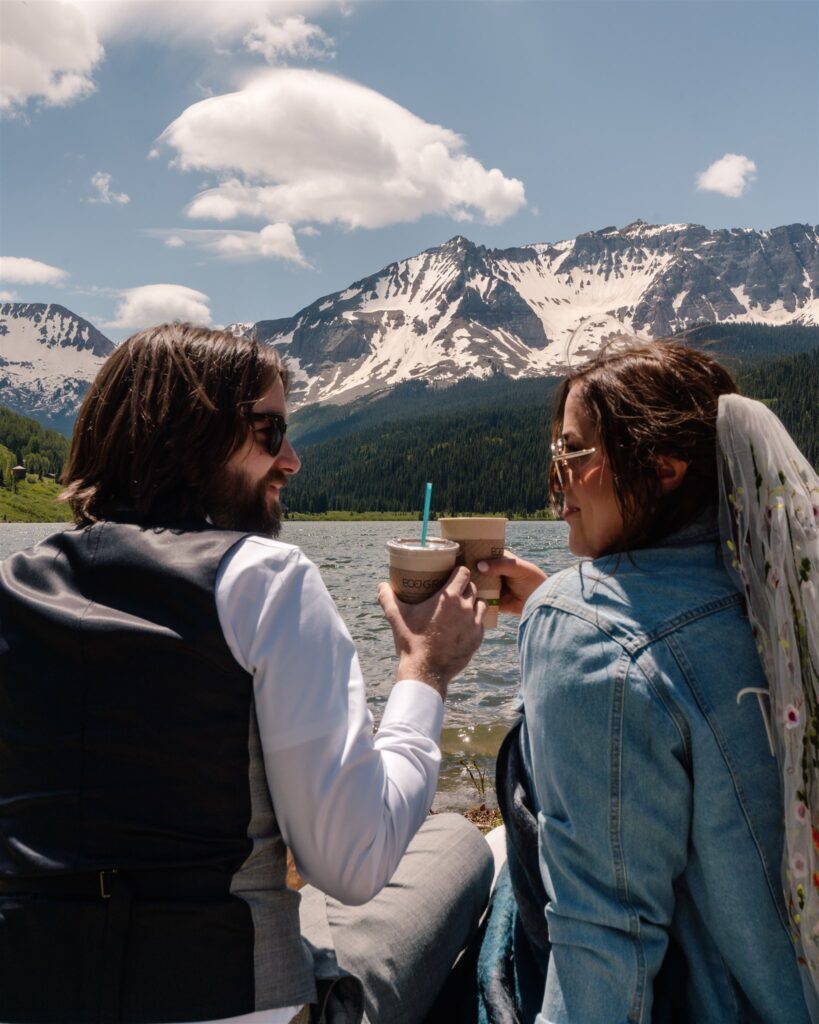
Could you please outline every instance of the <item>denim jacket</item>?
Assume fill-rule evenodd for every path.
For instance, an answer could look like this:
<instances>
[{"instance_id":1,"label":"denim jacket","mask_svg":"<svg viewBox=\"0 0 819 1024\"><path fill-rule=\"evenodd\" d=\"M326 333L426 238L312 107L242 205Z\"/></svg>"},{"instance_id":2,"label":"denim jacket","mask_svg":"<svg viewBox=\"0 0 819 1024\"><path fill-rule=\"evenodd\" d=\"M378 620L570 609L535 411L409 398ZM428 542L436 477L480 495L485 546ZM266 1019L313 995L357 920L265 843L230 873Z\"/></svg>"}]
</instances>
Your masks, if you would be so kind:
<instances>
[{"instance_id":1,"label":"denim jacket","mask_svg":"<svg viewBox=\"0 0 819 1024\"><path fill-rule=\"evenodd\" d=\"M540 867L548 900L545 910L552 947L540 1024L606 1024L682 1020L696 1024L738 1023L809 1024L780 884L783 813L778 776L756 696L736 697L744 687L766 687L742 601L722 567L716 531L711 520L693 525L661 546L611 560L584 561L549 578L532 596L524 609L519 636L525 721L524 760L537 812ZM674 986L655 984L666 957L679 960Z\"/></svg>"}]
</instances>

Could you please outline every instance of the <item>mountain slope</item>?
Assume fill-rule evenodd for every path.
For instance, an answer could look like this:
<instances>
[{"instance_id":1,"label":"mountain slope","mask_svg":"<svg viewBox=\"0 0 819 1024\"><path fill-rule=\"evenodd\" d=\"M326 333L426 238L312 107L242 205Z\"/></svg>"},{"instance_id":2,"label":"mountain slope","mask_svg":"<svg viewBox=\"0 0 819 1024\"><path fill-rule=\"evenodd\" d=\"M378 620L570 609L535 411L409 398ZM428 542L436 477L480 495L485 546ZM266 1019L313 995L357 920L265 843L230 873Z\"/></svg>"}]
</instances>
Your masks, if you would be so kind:
<instances>
[{"instance_id":1,"label":"mountain slope","mask_svg":"<svg viewBox=\"0 0 819 1024\"><path fill-rule=\"evenodd\" d=\"M65 433L69 433L82 399L105 357L114 350L114 345L89 322L57 304L0 303L0 400L5 406Z\"/></svg>"},{"instance_id":2,"label":"mountain slope","mask_svg":"<svg viewBox=\"0 0 819 1024\"><path fill-rule=\"evenodd\" d=\"M317 402L343 402L405 380L426 378L448 383L467 376L486 377L499 370L513 377L559 373L596 351L603 342L618 338L659 338L704 323L819 324L819 229L795 224L764 231L745 229L710 230L698 225L654 226L638 221L620 230L612 227L553 244L541 243L505 250L485 249L459 236L442 245L393 264L335 294L320 298L293 317L235 326L236 332L251 333L282 350L294 371L293 405Z\"/></svg>"},{"instance_id":3,"label":"mountain slope","mask_svg":"<svg viewBox=\"0 0 819 1024\"><path fill-rule=\"evenodd\" d=\"M433 506L438 512L510 512L527 515L545 507L549 453L549 427L553 394L558 379L507 381L505 391L499 391L495 382L465 381L443 391L419 382L400 385L383 402L355 402L353 415L311 423L296 445L303 467L284 494L288 508L293 512L358 511L402 511L414 516L420 507L425 481L434 481ZM760 362L736 375L740 392L767 402L781 418L807 458L819 467L819 348L788 357Z\"/></svg>"},{"instance_id":4,"label":"mountain slope","mask_svg":"<svg viewBox=\"0 0 819 1024\"><path fill-rule=\"evenodd\" d=\"M467 378L490 379L500 374L515 379L559 374L585 360L609 340L659 337L707 323L723 328L756 324L762 329L819 325L819 228L798 224L761 231L745 229L710 230L697 225L652 226L639 221L620 230L612 227L579 235L576 239L497 250L477 246L460 236L408 259L401 260L335 294L319 299L292 317L231 326L236 334L253 334L283 351L295 376L290 405L295 409L315 403L348 403L363 396L374 396L403 382L427 380L444 386ZM89 323L60 305L7 303L0 305L0 402L68 434L89 383L114 345ZM761 335L740 358L750 357L769 342ZM717 350L727 353L733 344L725 334L715 337Z\"/></svg>"},{"instance_id":5,"label":"mountain slope","mask_svg":"<svg viewBox=\"0 0 819 1024\"><path fill-rule=\"evenodd\" d=\"M433 508L439 512L450 511L527 513L544 507L551 401L558 378L499 382L463 381L442 392L420 381L400 384L382 410L374 403L368 408L359 407L359 415L328 425L333 438L307 443L309 437L322 437L320 430L304 436L304 445L297 438L296 447L303 459L301 472L291 481L284 498L290 510L316 513L339 509L354 511L404 511L413 516L421 507L426 480L434 481Z\"/></svg>"},{"instance_id":6,"label":"mountain slope","mask_svg":"<svg viewBox=\"0 0 819 1024\"><path fill-rule=\"evenodd\" d=\"M556 376L513 379L499 373L485 379L465 378L455 385L441 385L423 380L407 381L346 403L303 406L291 415L289 435L299 449L330 440L337 440L370 428L405 419L416 419L506 403L513 406L540 401L542 395L553 388ZM706 351L729 369L735 376L758 364L785 356L819 349L819 326L790 325L777 327L753 324L722 324L695 328L676 336L676 340Z\"/></svg>"}]
</instances>

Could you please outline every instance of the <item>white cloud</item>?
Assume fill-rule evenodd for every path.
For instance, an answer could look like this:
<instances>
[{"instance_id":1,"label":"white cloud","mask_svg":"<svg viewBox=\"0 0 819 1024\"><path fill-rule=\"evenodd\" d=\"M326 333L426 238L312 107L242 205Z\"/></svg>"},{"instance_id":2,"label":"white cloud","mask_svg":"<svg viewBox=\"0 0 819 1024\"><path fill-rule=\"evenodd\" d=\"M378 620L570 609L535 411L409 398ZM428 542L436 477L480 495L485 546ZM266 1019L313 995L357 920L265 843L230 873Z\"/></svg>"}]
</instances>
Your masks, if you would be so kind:
<instances>
[{"instance_id":1,"label":"white cloud","mask_svg":"<svg viewBox=\"0 0 819 1024\"><path fill-rule=\"evenodd\" d=\"M59 284L68 276L68 272L59 268L25 257L19 257L5 256L0 258L0 279L7 282L25 285L40 284Z\"/></svg>"},{"instance_id":2,"label":"white cloud","mask_svg":"<svg viewBox=\"0 0 819 1024\"><path fill-rule=\"evenodd\" d=\"M729 197L738 198L744 194L752 182L756 180L757 167L754 161L743 155L739 154L727 153L698 175L696 181L698 190L716 192Z\"/></svg>"},{"instance_id":3,"label":"white cloud","mask_svg":"<svg viewBox=\"0 0 819 1024\"><path fill-rule=\"evenodd\" d=\"M310 225L306 225L298 228L298 233L304 236L309 237L315 237L319 236L320 232L314 227Z\"/></svg>"},{"instance_id":4,"label":"white cloud","mask_svg":"<svg viewBox=\"0 0 819 1024\"><path fill-rule=\"evenodd\" d=\"M155 160L159 158L160 152L158 148L154 147L148 153L147 159L151 160Z\"/></svg>"},{"instance_id":5,"label":"white cloud","mask_svg":"<svg viewBox=\"0 0 819 1024\"><path fill-rule=\"evenodd\" d=\"M38 100L46 106L64 106L83 98L95 89L91 74L103 57L104 50L85 11L75 4L55 2L24 3L19 0L3 0L3 30L0 45L0 61L3 71L0 81L0 111L13 114L23 108L30 99Z\"/></svg>"},{"instance_id":6,"label":"white cloud","mask_svg":"<svg viewBox=\"0 0 819 1024\"><path fill-rule=\"evenodd\" d=\"M230 0L203 1L199 0L106 0L77 0L77 5L85 10L103 39L118 37L151 39L164 44L183 45L205 42L220 48L240 40L257 26L269 21L280 22L295 16L313 16L323 11L340 9L338 0Z\"/></svg>"},{"instance_id":7,"label":"white cloud","mask_svg":"<svg viewBox=\"0 0 819 1024\"><path fill-rule=\"evenodd\" d=\"M266 225L260 232L238 231L224 233L212 246L213 250L224 257L237 259L258 257L277 258L303 266L309 266L299 247L292 227L284 222Z\"/></svg>"},{"instance_id":8,"label":"white cloud","mask_svg":"<svg viewBox=\"0 0 819 1024\"><path fill-rule=\"evenodd\" d=\"M146 39L164 46L193 46L205 44L214 50L239 43L248 35L264 46L266 28L328 10L339 10L338 0L220 0L216 3L193 0L21 0L2 0L3 33L0 42L0 60L3 70L0 86L0 111L13 115L26 107L29 102L39 102L47 106L64 106L82 99L94 91L93 72L105 56L104 44L113 40ZM301 45L318 47L326 37L319 29ZM299 49L292 29L280 38Z\"/></svg>"},{"instance_id":9,"label":"white cloud","mask_svg":"<svg viewBox=\"0 0 819 1024\"><path fill-rule=\"evenodd\" d=\"M500 223L525 205L524 185L495 168L489 170L465 152L465 143L454 131L425 121L378 92L326 73L292 69L275 69L258 74L242 90L193 104L165 129L160 139L176 150L175 165L184 170L206 170L223 176L220 184L194 197L187 215L224 221L246 215L273 222L337 222L351 228L373 228L417 219L427 214L443 214L460 221L481 217L488 223Z\"/></svg>"},{"instance_id":10,"label":"white cloud","mask_svg":"<svg viewBox=\"0 0 819 1024\"><path fill-rule=\"evenodd\" d=\"M178 320L208 326L212 321L208 295L185 286L170 284L156 284L138 287L124 291L115 313L115 319L105 324L107 328L139 329L166 322Z\"/></svg>"},{"instance_id":11,"label":"white cloud","mask_svg":"<svg viewBox=\"0 0 819 1024\"><path fill-rule=\"evenodd\" d=\"M130 197L124 193L116 193L111 191L112 174L106 172L98 171L91 178L91 183L97 191L98 195L88 200L93 203L116 204L126 204L130 201Z\"/></svg>"},{"instance_id":12,"label":"white cloud","mask_svg":"<svg viewBox=\"0 0 819 1024\"><path fill-rule=\"evenodd\" d=\"M230 231L217 229L184 229L172 233L156 229L149 229L145 232L154 237L163 238L165 245L172 248L192 245L227 259L239 260L244 259L269 258L280 259L304 267L311 266L300 249L292 227L287 223L268 224L258 232L243 230Z\"/></svg>"},{"instance_id":13,"label":"white cloud","mask_svg":"<svg viewBox=\"0 0 819 1024\"><path fill-rule=\"evenodd\" d=\"M245 37L244 42L248 51L260 53L268 63L274 64L287 59L324 59L333 57L333 41L319 26L307 22L302 15L284 18L276 23L268 18L261 20Z\"/></svg>"},{"instance_id":14,"label":"white cloud","mask_svg":"<svg viewBox=\"0 0 819 1024\"><path fill-rule=\"evenodd\" d=\"M0 302L12 302L16 301L17 297L17 293L13 291L9 290L0 290Z\"/></svg>"}]
</instances>

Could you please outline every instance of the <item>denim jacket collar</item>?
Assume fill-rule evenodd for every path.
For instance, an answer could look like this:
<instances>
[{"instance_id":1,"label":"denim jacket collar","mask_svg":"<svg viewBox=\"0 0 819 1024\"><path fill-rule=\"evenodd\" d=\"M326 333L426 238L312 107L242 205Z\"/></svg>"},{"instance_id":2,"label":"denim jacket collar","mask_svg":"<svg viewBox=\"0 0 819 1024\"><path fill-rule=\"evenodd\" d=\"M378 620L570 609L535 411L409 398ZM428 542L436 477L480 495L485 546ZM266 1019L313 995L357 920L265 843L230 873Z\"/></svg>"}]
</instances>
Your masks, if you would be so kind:
<instances>
[{"instance_id":1,"label":"denim jacket collar","mask_svg":"<svg viewBox=\"0 0 819 1024\"><path fill-rule=\"evenodd\" d=\"M709 506L694 520L685 526L652 545L657 548L676 547L685 547L719 540L717 511L715 507Z\"/></svg>"}]
</instances>

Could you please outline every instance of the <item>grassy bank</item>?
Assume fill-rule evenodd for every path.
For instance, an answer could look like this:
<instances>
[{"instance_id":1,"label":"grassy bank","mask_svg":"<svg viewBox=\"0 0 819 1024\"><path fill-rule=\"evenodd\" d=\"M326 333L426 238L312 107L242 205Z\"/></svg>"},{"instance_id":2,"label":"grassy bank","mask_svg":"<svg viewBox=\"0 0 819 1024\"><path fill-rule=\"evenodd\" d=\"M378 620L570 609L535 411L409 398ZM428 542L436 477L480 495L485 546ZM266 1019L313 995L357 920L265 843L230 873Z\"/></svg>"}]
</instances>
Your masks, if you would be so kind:
<instances>
[{"instance_id":1,"label":"grassy bank","mask_svg":"<svg viewBox=\"0 0 819 1024\"><path fill-rule=\"evenodd\" d=\"M337 510L319 513L308 513L290 512L285 515L285 520L294 521L406 521L421 520L421 513L415 516L405 512L355 512ZM530 515L519 515L501 512L484 514L488 516L506 517L511 520L520 521L551 521L557 518L548 510L542 510ZM460 515L465 513L451 513L455 515ZM434 515L433 520L438 517Z\"/></svg>"},{"instance_id":2,"label":"grassy bank","mask_svg":"<svg viewBox=\"0 0 819 1024\"><path fill-rule=\"evenodd\" d=\"M14 488L0 487L0 522L65 522L71 519L70 510L66 504L58 502L57 498L62 488L56 481L49 479L40 480L36 475L30 475L24 480L18 481Z\"/></svg>"},{"instance_id":3,"label":"grassy bank","mask_svg":"<svg viewBox=\"0 0 819 1024\"><path fill-rule=\"evenodd\" d=\"M287 512L284 519L291 521L406 521L413 518L410 514L403 512L353 512L338 510L320 513L309 513Z\"/></svg>"},{"instance_id":4,"label":"grassy bank","mask_svg":"<svg viewBox=\"0 0 819 1024\"><path fill-rule=\"evenodd\" d=\"M67 505L56 501L62 486L50 479L39 480L36 475L29 475L26 480L17 482L16 491L0 486L0 522L70 522L71 516ZM292 512L287 513L285 518L290 521L342 522L363 521L410 521L421 518L420 513L415 517L405 512L355 512L337 510L316 514ZM507 516L512 519L553 519L551 513L538 514L528 516ZM505 513L495 513L501 517Z\"/></svg>"}]
</instances>

